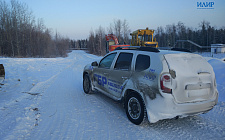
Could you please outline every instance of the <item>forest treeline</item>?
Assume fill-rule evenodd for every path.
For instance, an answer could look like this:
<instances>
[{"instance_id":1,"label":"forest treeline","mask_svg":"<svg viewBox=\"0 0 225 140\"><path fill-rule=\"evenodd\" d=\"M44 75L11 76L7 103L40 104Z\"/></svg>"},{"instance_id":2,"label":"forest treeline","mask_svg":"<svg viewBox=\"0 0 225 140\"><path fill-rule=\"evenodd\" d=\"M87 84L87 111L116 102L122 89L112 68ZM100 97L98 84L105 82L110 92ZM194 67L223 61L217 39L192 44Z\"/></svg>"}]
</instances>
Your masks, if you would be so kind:
<instances>
[{"instance_id":1,"label":"forest treeline","mask_svg":"<svg viewBox=\"0 0 225 140\"><path fill-rule=\"evenodd\" d=\"M105 35L112 33L116 35L120 44L130 44L130 33L133 32L129 27L127 20L115 19L113 21L106 29L101 26L97 29L91 30L87 39L81 40L72 40L63 37L57 32L53 36L51 29L47 28L44 24L43 19L36 19L30 10L29 10L27 5L16 0L12 0L9 2L3 1L5 0L0 0L0 56L17 57L47 57L66 56L66 54L70 48L77 48L75 49L87 48L90 53L98 55L102 55L106 54L106 42ZM225 44L225 27L218 28L211 26L209 22L203 20L198 26L197 28L186 27L184 23L180 22L176 24L167 25L165 28L161 26L156 29L154 35L159 44L159 47L173 47L177 40L189 40L194 42L202 46L208 46L219 43ZM176 47L183 45L188 48L194 49L191 44L179 43ZM144 29L147 27L139 27ZM148 29L151 29L150 25Z\"/></svg>"},{"instance_id":2,"label":"forest treeline","mask_svg":"<svg viewBox=\"0 0 225 140\"><path fill-rule=\"evenodd\" d=\"M193 28L185 26L185 24L181 22L179 22L176 24L168 25L165 27L160 26L156 29L155 30L154 36L159 45L159 47L181 47L189 49L191 49L191 51L196 51L199 49L197 48L191 44L185 43L176 43L177 40L189 40L194 42L200 45L201 46L209 46L212 44L225 44L225 27L218 29L215 27L211 26L209 22L207 21L201 21L203 22L199 23L198 28ZM105 34L113 33L114 34L118 37L118 39L121 44L125 43L130 44L130 33L134 31L130 30L128 22L125 20L123 21L119 19L118 20L114 20L114 21L106 30L100 26L99 27L95 32L92 29L90 32L89 37L86 44L89 51L91 53L99 55L103 55L106 53ZM144 30L147 27L143 27ZM148 28L151 29L151 27Z\"/></svg>"},{"instance_id":3,"label":"forest treeline","mask_svg":"<svg viewBox=\"0 0 225 140\"><path fill-rule=\"evenodd\" d=\"M70 41L68 38L61 37L57 32L53 38L51 34L51 30L47 28L44 24L42 19L38 19L36 20L34 16L26 4L20 2L15 0L11 0L10 3L3 0L0 0L0 56L19 57L47 57L66 56L66 51L69 49Z\"/></svg>"},{"instance_id":4,"label":"forest treeline","mask_svg":"<svg viewBox=\"0 0 225 140\"><path fill-rule=\"evenodd\" d=\"M225 44L225 26L219 29L210 25L210 22L204 20L199 24L198 28L192 29L194 28L186 27L183 22L178 22L177 25L173 24L172 25L168 25L165 27L164 28L161 26L156 29L155 34L156 39L158 42L160 47L174 47L174 45L176 42L176 40L189 40L200 45L201 46L211 46L211 44ZM194 50L198 49L196 48L190 44L187 43L185 44L180 43L175 46L178 47L179 47L183 45L184 47L193 49Z\"/></svg>"}]
</instances>

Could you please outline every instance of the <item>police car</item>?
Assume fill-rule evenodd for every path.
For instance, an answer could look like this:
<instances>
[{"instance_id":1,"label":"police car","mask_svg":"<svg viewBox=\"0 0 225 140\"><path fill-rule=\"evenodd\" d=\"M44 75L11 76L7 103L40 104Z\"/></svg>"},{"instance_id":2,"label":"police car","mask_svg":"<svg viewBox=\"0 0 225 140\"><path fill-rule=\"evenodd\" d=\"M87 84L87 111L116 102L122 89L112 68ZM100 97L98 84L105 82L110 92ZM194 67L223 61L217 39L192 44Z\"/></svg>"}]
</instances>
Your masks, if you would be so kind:
<instances>
[{"instance_id":1,"label":"police car","mask_svg":"<svg viewBox=\"0 0 225 140\"><path fill-rule=\"evenodd\" d=\"M130 49L122 49L113 51L107 54L99 61L92 62L92 64L85 66L83 73L83 91L88 94L96 90L106 95L115 100L123 102L128 119L135 124L140 124L146 116L151 123L164 119L194 115L205 113L212 109L218 103L218 94L215 76L214 72L211 66L204 58L199 55L186 52L166 50L159 50L155 48L147 47L138 47Z\"/></svg>"}]
</instances>

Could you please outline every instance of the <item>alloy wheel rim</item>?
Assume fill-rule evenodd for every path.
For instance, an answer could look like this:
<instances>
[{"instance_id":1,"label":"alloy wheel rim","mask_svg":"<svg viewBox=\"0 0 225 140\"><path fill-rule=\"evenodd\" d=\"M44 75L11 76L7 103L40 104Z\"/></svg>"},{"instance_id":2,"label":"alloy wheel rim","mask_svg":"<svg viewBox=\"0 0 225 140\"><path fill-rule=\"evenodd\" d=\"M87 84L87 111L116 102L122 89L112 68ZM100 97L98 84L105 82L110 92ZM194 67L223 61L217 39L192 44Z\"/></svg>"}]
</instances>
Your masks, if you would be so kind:
<instances>
[{"instance_id":1,"label":"alloy wheel rim","mask_svg":"<svg viewBox=\"0 0 225 140\"><path fill-rule=\"evenodd\" d=\"M137 98L133 97L129 99L128 104L128 112L131 118L134 119L138 119L140 117L141 111L141 106Z\"/></svg>"}]
</instances>

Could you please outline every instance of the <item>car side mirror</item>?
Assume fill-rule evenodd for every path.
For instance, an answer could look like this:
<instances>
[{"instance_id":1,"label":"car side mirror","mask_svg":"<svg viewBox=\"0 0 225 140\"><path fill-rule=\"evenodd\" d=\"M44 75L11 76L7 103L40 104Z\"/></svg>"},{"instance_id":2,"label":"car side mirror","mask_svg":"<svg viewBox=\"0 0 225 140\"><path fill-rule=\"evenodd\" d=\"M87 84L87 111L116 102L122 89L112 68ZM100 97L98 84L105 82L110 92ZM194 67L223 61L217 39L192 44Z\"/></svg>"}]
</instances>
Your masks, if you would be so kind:
<instances>
[{"instance_id":1,"label":"car side mirror","mask_svg":"<svg viewBox=\"0 0 225 140\"><path fill-rule=\"evenodd\" d=\"M91 66L98 66L98 64L95 60L95 62L92 62Z\"/></svg>"}]
</instances>

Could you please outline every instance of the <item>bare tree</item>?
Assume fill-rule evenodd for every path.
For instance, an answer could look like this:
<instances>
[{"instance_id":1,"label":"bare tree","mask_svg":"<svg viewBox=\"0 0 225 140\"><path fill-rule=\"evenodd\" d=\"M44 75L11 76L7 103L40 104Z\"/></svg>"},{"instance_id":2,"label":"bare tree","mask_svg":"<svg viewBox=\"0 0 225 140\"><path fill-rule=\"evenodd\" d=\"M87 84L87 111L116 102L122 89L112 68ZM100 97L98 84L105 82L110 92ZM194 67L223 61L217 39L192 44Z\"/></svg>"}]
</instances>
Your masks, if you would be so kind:
<instances>
[{"instance_id":1,"label":"bare tree","mask_svg":"<svg viewBox=\"0 0 225 140\"><path fill-rule=\"evenodd\" d=\"M109 34L113 34L113 26L111 22L110 25L107 29L109 30L107 30Z\"/></svg>"},{"instance_id":2,"label":"bare tree","mask_svg":"<svg viewBox=\"0 0 225 140\"><path fill-rule=\"evenodd\" d=\"M129 35L131 31L130 31L128 23L126 19L125 18L122 24L123 36L123 38L124 42L123 40L124 44L130 43L129 42Z\"/></svg>"},{"instance_id":3,"label":"bare tree","mask_svg":"<svg viewBox=\"0 0 225 140\"><path fill-rule=\"evenodd\" d=\"M122 21L120 19L116 20L114 18L114 25L115 35L117 36L119 43L121 40L121 36L122 32L121 34L122 30Z\"/></svg>"},{"instance_id":4,"label":"bare tree","mask_svg":"<svg viewBox=\"0 0 225 140\"><path fill-rule=\"evenodd\" d=\"M53 39L52 41L50 30L46 28L42 19L38 19L36 23L35 18L29 10L27 5L16 0L11 0L10 4L6 3L4 0L0 0L0 55L3 55L15 57L24 57L35 56L37 57L52 56L51 54L57 53L62 56L66 53L65 50L67 48L67 44L68 38L61 38L60 43L58 42L56 43L60 46L56 49ZM60 52L56 51L60 48Z\"/></svg>"},{"instance_id":5,"label":"bare tree","mask_svg":"<svg viewBox=\"0 0 225 140\"><path fill-rule=\"evenodd\" d=\"M103 55L104 53L105 51L106 53L105 48L105 40L104 42L105 34L105 30L101 27L103 26L99 26L98 30L96 30L96 36L97 40L98 44L97 42L98 53L99 55Z\"/></svg>"},{"instance_id":6,"label":"bare tree","mask_svg":"<svg viewBox=\"0 0 225 140\"><path fill-rule=\"evenodd\" d=\"M96 53L95 50L95 35L93 31L94 30L91 30L89 35L89 39L87 47L90 53L96 54L94 53Z\"/></svg>"},{"instance_id":7,"label":"bare tree","mask_svg":"<svg viewBox=\"0 0 225 140\"><path fill-rule=\"evenodd\" d=\"M105 34L105 30L102 26L98 26L100 27L95 31L95 34L91 29L89 36L89 40L87 42L87 47L90 53L96 54L99 55L104 55L106 51L105 41L106 43ZM120 19L118 20L114 20L113 24L111 23L109 27L107 29L108 34L114 33L117 37L120 42L124 42L128 43L129 41L129 35L130 31L129 26L127 20L124 20L123 23Z\"/></svg>"}]
</instances>

